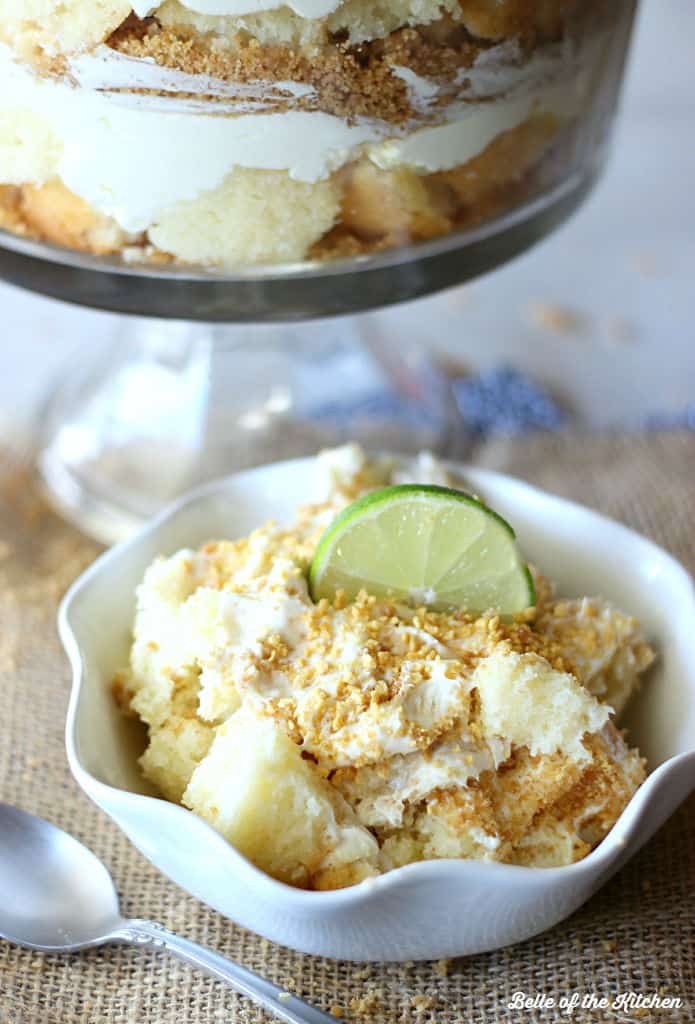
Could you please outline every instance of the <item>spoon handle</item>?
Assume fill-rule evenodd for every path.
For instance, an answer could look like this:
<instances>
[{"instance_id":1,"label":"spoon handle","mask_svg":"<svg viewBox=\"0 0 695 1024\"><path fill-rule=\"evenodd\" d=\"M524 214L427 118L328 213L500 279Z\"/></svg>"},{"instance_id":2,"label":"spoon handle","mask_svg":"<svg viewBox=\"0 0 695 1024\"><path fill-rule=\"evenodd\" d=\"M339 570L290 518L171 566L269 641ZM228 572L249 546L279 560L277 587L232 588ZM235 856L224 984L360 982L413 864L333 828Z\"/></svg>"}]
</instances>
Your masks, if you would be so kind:
<instances>
[{"instance_id":1,"label":"spoon handle","mask_svg":"<svg viewBox=\"0 0 695 1024\"><path fill-rule=\"evenodd\" d=\"M217 979L226 983L241 994L249 997L277 1017L291 1024L336 1024L336 1018L321 1011L250 971L212 951L165 929L156 923L144 920L134 919L125 922L114 935L114 939L134 945L158 949L171 954Z\"/></svg>"}]
</instances>

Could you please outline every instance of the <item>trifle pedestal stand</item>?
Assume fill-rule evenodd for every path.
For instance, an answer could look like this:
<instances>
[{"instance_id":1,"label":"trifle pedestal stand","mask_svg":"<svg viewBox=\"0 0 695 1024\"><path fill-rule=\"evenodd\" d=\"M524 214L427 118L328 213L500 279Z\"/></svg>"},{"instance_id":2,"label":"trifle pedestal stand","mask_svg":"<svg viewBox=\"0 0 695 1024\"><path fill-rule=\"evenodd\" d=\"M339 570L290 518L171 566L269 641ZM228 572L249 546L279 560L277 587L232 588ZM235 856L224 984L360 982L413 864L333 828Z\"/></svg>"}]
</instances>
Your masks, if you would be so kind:
<instances>
[{"instance_id":1,"label":"trifle pedestal stand","mask_svg":"<svg viewBox=\"0 0 695 1024\"><path fill-rule=\"evenodd\" d=\"M129 266L118 260L88 256L0 232L0 278L38 293L98 309L126 314L106 354L87 345L77 361L74 357L50 390L40 414L38 467L44 491L61 513L97 539L109 543L120 540L182 491L246 466L315 452L319 448L354 439L369 448L412 452L425 448L457 454L455 440L460 437L447 384L420 346L382 332L378 315L355 316L364 311L411 299L464 282L503 263L542 238L572 212L590 190L599 169L593 166L552 192L478 228L375 256L323 264L252 268L233 277L176 268Z\"/></svg>"}]
</instances>

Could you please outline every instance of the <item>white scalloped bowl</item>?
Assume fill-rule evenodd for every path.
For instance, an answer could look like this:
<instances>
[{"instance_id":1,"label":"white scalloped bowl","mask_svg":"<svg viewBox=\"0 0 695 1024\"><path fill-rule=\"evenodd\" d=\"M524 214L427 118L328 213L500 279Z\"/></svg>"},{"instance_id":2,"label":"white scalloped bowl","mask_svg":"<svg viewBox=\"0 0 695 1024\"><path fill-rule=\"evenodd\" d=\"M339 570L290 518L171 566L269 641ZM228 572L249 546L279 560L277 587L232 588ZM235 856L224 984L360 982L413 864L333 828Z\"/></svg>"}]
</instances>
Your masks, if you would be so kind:
<instances>
[{"instance_id":1,"label":"white scalloped bowl","mask_svg":"<svg viewBox=\"0 0 695 1024\"><path fill-rule=\"evenodd\" d=\"M416 960L473 954L524 940L564 919L583 903L651 837L695 785L695 593L688 573L666 552L617 523L513 479L472 467L456 467L477 491L514 524L525 553L557 582L561 594L602 594L640 618L660 657L629 713L630 736L648 758L651 772L609 835L586 859L568 867L542 869L459 860L441 860L413 864L341 891L309 893L278 882L257 869L200 818L184 808L157 798L139 773L136 759L144 744L139 725L123 718L112 699L109 685L116 670L127 662L136 586L153 557L217 537L239 537L270 517L283 521L312 493L313 460L301 459L241 472L185 497L133 537L100 557L73 585L60 610L58 626L75 675L65 734L70 767L81 788L121 827L138 849L157 867L188 892L237 923L274 941L307 953L356 960Z\"/></svg>"}]
</instances>

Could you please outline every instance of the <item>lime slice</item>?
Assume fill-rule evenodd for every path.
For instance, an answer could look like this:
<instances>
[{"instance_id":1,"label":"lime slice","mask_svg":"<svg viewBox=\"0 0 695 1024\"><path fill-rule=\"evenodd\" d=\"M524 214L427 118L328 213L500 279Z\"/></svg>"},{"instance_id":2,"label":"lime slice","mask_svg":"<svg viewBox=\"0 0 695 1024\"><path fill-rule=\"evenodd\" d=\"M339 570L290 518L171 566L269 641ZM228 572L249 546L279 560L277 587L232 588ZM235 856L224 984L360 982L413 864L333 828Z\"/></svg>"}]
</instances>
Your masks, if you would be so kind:
<instances>
[{"instance_id":1,"label":"lime slice","mask_svg":"<svg viewBox=\"0 0 695 1024\"><path fill-rule=\"evenodd\" d=\"M363 590L376 597L439 609L462 608L477 613L493 609L506 616L535 604L535 593L531 575L518 549L513 529L506 521L480 501L465 493L440 486L408 484L388 487L371 492L344 509L322 536L308 573L311 598L332 600L337 590L344 590L350 600Z\"/></svg>"}]
</instances>

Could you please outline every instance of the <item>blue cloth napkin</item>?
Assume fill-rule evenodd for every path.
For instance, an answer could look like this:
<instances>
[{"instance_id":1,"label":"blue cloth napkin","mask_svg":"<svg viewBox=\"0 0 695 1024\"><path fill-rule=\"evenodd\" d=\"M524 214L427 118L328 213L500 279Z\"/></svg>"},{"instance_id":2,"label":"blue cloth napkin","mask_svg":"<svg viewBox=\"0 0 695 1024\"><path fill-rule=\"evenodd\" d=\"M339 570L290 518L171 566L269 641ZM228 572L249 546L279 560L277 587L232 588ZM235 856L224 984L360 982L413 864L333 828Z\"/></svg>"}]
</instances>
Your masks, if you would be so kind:
<instances>
[{"instance_id":1,"label":"blue cloth napkin","mask_svg":"<svg viewBox=\"0 0 695 1024\"><path fill-rule=\"evenodd\" d=\"M474 376L456 379L452 383L453 392L460 413L467 428L481 435L507 435L516 436L540 430L557 430L568 422L565 413L544 389L524 374L506 365Z\"/></svg>"},{"instance_id":2,"label":"blue cloth napkin","mask_svg":"<svg viewBox=\"0 0 695 1024\"><path fill-rule=\"evenodd\" d=\"M567 416L543 388L524 374L507 365L477 375L451 378L449 384L462 421L460 429L478 436L507 435L520 435L539 430L554 430L566 425ZM378 387L357 396L312 406L310 414L314 420L329 420L349 433L350 424L366 419L423 428L438 426L433 413L420 403L410 403L387 387Z\"/></svg>"},{"instance_id":3,"label":"blue cloth napkin","mask_svg":"<svg viewBox=\"0 0 695 1024\"><path fill-rule=\"evenodd\" d=\"M570 424L570 418L544 387L525 374L506 364L490 370L468 376L454 376L448 380L461 420L461 431L482 438L494 436L521 436L538 431L555 431ZM431 410L417 403L411 403L384 385L377 385L365 393L313 407L310 414L314 419L331 421L349 433L351 423L367 420L424 429L437 426ZM678 412L653 412L632 426L638 430L695 430L695 402Z\"/></svg>"}]
</instances>

